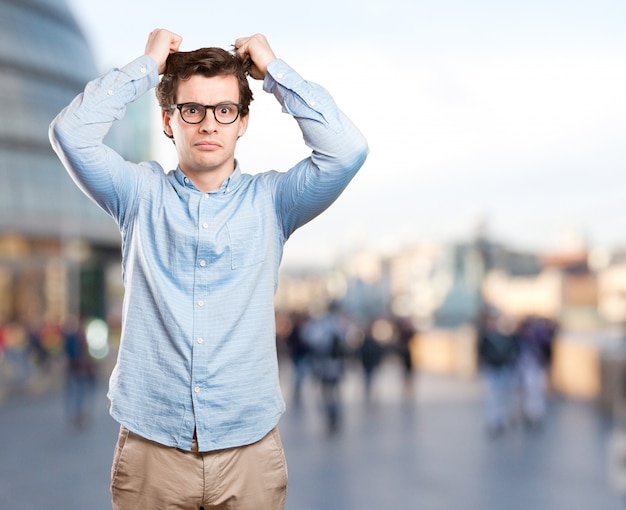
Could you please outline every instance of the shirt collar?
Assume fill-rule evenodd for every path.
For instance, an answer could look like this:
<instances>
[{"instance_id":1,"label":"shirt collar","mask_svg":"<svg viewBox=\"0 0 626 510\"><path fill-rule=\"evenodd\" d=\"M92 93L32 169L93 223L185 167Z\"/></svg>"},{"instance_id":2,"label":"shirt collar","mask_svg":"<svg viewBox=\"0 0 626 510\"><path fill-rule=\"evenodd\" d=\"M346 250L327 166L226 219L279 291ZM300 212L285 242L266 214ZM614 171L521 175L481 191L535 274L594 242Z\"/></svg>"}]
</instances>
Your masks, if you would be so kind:
<instances>
[{"instance_id":1,"label":"shirt collar","mask_svg":"<svg viewBox=\"0 0 626 510\"><path fill-rule=\"evenodd\" d=\"M234 171L230 175L223 183L220 190L224 194L237 188L241 179L241 170L239 164L237 160L235 160L235 166Z\"/></svg>"},{"instance_id":2,"label":"shirt collar","mask_svg":"<svg viewBox=\"0 0 626 510\"><path fill-rule=\"evenodd\" d=\"M225 179L220 188L220 189L211 193L221 193L225 194L236 188L241 178L241 170L238 161L235 159L235 170ZM199 191L190 178L187 177L178 166L175 172L175 177L179 184L189 189Z\"/></svg>"}]
</instances>

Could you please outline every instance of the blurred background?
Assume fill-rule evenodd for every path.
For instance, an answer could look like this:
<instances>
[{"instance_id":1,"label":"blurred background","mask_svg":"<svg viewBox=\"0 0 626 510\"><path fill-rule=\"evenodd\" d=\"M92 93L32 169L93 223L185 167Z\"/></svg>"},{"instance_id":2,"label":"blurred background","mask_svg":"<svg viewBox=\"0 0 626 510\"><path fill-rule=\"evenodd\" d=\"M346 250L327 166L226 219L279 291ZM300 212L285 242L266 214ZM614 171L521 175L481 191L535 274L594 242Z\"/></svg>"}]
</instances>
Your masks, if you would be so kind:
<instances>
[{"instance_id":1,"label":"blurred background","mask_svg":"<svg viewBox=\"0 0 626 510\"><path fill-rule=\"evenodd\" d=\"M586 492L617 505L623 488L623 411L626 395L626 231L622 224L626 178L626 32L626 3L615 0L474 1L324 0L302 7L287 1L216 3L185 0L140 2L69 0L0 0L0 405L0 417L29 402L43 414L52 400L86 378L103 389L115 358L123 299L118 234L115 223L77 190L49 146L47 130L52 119L93 78L142 54L149 32L159 26L183 35L183 51L203 46L230 47L237 37L264 32L277 54L308 79L325 86L369 140L371 155L353 182L331 209L296 233L287 243L276 300L278 345L286 396L292 406L285 420L286 447L299 452L305 437L315 443L329 431L308 430L320 413L296 415L300 398L318 399L312 339L299 355L295 335L324 317L331 302L348 324L339 386L347 419L368 403L371 388L359 381L367 373L366 340L376 340L377 398L394 424L378 424L362 438L364 447L407 419L398 409L417 404L428 395L446 395L452 420L488 420L482 410L490 388L479 352L485 310L496 310L523 351L522 326L532 319L552 324L549 357L543 369L548 407L571 404L594 429L573 441L591 441L595 462L586 456L596 484ZM283 171L308 154L296 125L255 82L249 131L239 143L238 158L245 172ZM133 104L105 140L129 160L157 159L169 170L177 165L172 143L162 135L156 99L149 93ZM357 508L339 497L315 504L316 491L297 481L312 452L291 462L293 508ZM323 469L307 473L313 485L333 495L349 489L325 478ZM398 499L389 508L418 508L398 478L390 486ZM467 508L501 508L507 491L490 505L476 488ZM9 495L8 474L21 471L6 455L0 494ZM445 489L424 508L454 508ZM80 397L70 397L78 412L71 422L81 431L85 423ZM578 479L566 472L552 490L563 491ZM437 434L450 422L443 416L433 430L432 442L448 442ZM562 508L547 498L534 500L535 508ZM384 469L407 471L406 459L396 459ZM566 438L571 416L553 430ZM506 399L520 400L521 381ZM471 468L490 472L475 455ZM410 426L395 438L411 442ZM7 446L13 429L0 429ZM539 480L530 467L523 480ZM433 459L449 454L433 449ZM514 466L519 457L503 455ZM538 484L535 492L551 490Z\"/></svg>"}]
</instances>

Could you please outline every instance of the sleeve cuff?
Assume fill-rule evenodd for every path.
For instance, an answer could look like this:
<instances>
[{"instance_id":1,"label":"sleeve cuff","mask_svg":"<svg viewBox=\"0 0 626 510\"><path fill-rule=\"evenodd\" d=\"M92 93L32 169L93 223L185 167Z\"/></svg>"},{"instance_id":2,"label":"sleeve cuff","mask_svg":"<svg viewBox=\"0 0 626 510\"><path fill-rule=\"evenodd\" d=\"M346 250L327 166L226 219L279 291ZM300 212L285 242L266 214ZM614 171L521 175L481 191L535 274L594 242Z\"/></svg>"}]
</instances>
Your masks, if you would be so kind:
<instances>
[{"instance_id":1,"label":"sleeve cuff","mask_svg":"<svg viewBox=\"0 0 626 510\"><path fill-rule=\"evenodd\" d=\"M136 81L146 78L149 80L149 84L148 88L158 86L159 80L157 65L153 58L147 55L142 55L123 67L121 71L128 76L131 80Z\"/></svg>"}]
</instances>

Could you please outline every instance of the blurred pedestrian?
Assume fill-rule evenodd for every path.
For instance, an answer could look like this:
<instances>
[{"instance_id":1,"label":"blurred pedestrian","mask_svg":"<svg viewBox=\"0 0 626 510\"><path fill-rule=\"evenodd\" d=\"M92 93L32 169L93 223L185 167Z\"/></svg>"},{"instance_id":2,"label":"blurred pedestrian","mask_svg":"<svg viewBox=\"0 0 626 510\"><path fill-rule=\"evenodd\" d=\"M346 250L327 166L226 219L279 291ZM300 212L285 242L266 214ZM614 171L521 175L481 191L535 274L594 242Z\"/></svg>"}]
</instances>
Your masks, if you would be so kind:
<instances>
[{"instance_id":1,"label":"blurred pedestrian","mask_svg":"<svg viewBox=\"0 0 626 510\"><path fill-rule=\"evenodd\" d=\"M477 334L478 359L485 386L485 417L488 433L495 437L501 434L512 424L514 419L515 399L515 382L516 366L519 354L518 341L511 320L492 307L488 307L480 321Z\"/></svg>"},{"instance_id":2,"label":"blurred pedestrian","mask_svg":"<svg viewBox=\"0 0 626 510\"><path fill-rule=\"evenodd\" d=\"M411 397L414 391L414 379L415 369L413 355L414 345L416 341L417 331L409 317L395 317L394 322L397 338L396 340L398 353L401 361L403 373L403 389L405 397Z\"/></svg>"},{"instance_id":3,"label":"blurred pedestrian","mask_svg":"<svg viewBox=\"0 0 626 510\"><path fill-rule=\"evenodd\" d=\"M526 425L532 428L540 425L544 420L547 408L548 375L552 357L553 343L557 328L554 322L542 317L529 316L520 323L517 335L519 339L519 351L518 370L522 417Z\"/></svg>"},{"instance_id":4,"label":"blurred pedestrian","mask_svg":"<svg viewBox=\"0 0 626 510\"><path fill-rule=\"evenodd\" d=\"M34 376L33 363L30 353L28 334L24 326L16 321L11 321L3 326L4 346L4 359L5 367L8 368L9 379L20 384L26 383Z\"/></svg>"},{"instance_id":5,"label":"blurred pedestrian","mask_svg":"<svg viewBox=\"0 0 626 510\"><path fill-rule=\"evenodd\" d=\"M294 405L298 408L301 404L303 385L310 368L310 348L308 344L304 339L303 330L308 320L308 315L304 312L297 312L292 315L291 321L292 323L291 330L287 337L286 342L294 372L293 383L293 395L292 400Z\"/></svg>"},{"instance_id":6,"label":"blurred pedestrian","mask_svg":"<svg viewBox=\"0 0 626 510\"><path fill-rule=\"evenodd\" d=\"M362 343L359 350L360 359L363 369L365 402L370 402L371 400L374 376L380 366L384 356L385 350L383 346L376 337L376 327L377 321L373 320L369 325L365 332Z\"/></svg>"},{"instance_id":7,"label":"blurred pedestrian","mask_svg":"<svg viewBox=\"0 0 626 510\"><path fill-rule=\"evenodd\" d=\"M63 329L64 352L66 357L65 402L66 415L70 424L79 429L86 425L89 415L88 410L89 402L94 392L96 381L96 369L94 361L89 352L85 329L85 322L72 315L67 321Z\"/></svg>"},{"instance_id":8,"label":"blurred pedestrian","mask_svg":"<svg viewBox=\"0 0 626 510\"><path fill-rule=\"evenodd\" d=\"M50 354L44 345L43 338L44 326L42 321L38 318L32 318L27 321L26 331L27 335L29 356L35 368L41 372L46 372L49 367Z\"/></svg>"},{"instance_id":9,"label":"blurred pedestrian","mask_svg":"<svg viewBox=\"0 0 626 510\"><path fill-rule=\"evenodd\" d=\"M9 337L8 328L6 324L0 322L0 367L4 360L5 356L5 352L7 349L9 341L8 339Z\"/></svg>"},{"instance_id":10,"label":"blurred pedestrian","mask_svg":"<svg viewBox=\"0 0 626 510\"><path fill-rule=\"evenodd\" d=\"M337 302L332 302L325 314L309 321L304 331L304 337L311 348L311 356L312 370L321 390L322 404L327 423L328 431L332 433L339 429L341 416L341 401L340 386L344 375L345 361L348 351L347 337L349 328L346 317L342 314Z\"/></svg>"},{"instance_id":11,"label":"blurred pedestrian","mask_svg":"<svg viewBox=\"0 0 626 510\"><path fill-rule=\"evenodd\" d=\"M52 122L50 133L52 145L77 185L116 221L122 235L122 266L126 291L119 351L108 389L111 415L121 424L112 473L112 497L115 510L146 508L214 508L276 510L284 507L287 488L286 463L277 424L285 409L278 373L274 295L284 244L297 229L323 212L336 200L365 161L369 147L359 131L340 110L326 90L302 77L276 55L263 34L236 39L233 51L213 47L180 52L181 36L158 28L149 35L144 56L95 80ZM288 171L243 172L235 156L238 141L247 131L252 93L248 77L262 81L262 85L295 120L312 154L296 162ZM126 161L102 142L114 122L123 117L129 104L156 86L163 132L173 142L179 163L169 173L155 161L138 163Z\"/></svg>"}]
</instances>

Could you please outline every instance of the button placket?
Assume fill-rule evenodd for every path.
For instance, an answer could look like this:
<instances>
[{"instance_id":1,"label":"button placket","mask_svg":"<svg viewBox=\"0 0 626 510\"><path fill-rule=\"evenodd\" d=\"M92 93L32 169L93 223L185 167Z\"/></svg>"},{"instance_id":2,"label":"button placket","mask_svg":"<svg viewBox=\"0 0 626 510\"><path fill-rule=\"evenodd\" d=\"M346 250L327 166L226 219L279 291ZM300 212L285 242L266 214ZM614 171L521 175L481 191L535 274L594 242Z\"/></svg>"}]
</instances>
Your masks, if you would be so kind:
<instances>
[{"instance_id":1,"label":"button placket","mask_svg":"<svg viewBox=\"0 0 626 510\"><path fill-rule=\"evenodd\" d=\"M207 270L210 258L211 218L211 203L209 193L202 193L196 196L198 214L196 218L198 233L198 244L195 255L194 300L194 316L193 337L194 347L192 351L193 376L191 386L194 398L202 399L203 390L207 376L207 351L209 339L209 307L207 279L210 274Z\"/></svg>"}]
</instances>

